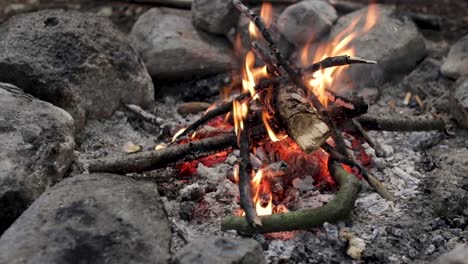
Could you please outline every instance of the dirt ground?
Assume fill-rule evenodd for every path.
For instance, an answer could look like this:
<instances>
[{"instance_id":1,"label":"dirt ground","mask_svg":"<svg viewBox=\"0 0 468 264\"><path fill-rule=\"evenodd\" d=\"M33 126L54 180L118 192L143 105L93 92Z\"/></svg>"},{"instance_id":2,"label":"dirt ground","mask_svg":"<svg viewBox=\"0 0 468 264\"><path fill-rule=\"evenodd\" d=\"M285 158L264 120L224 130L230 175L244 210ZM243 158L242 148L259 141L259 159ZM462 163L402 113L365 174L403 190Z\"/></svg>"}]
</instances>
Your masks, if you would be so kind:
<instances>
[{"instance_id":1,"label":"dirt ground","mask_svg":"<svg viewBox=\"0 0 468 264\"><path fill-rule=\"evenodd\" d=\"M117 24L122 31L129 32L133 24L140 15L153 5L132 3L132 0L111 1L107 0L42 0L0 0L0 23L15 14L19 13L32 11L40 9L55 8L75 9L101 13L110 16L113 22ZM370 0L352 0L352 2L368 3L371 1L379 3L392 4L396 5L398 9L405 11L410 11L441 16L443 19L442 31L438 32L425 32L426 37L436 40L446 39L450 44L468 33L468 0L380 0L376 1Z\"/></svg>"}]
</instances>

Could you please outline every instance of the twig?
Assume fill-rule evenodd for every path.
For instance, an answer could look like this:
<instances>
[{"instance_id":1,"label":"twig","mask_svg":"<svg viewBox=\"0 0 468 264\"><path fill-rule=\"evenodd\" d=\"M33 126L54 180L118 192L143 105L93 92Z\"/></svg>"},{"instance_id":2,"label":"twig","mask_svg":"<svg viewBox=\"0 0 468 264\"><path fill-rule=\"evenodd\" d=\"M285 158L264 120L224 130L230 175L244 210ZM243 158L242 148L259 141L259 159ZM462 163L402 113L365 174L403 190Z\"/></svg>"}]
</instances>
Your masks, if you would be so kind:
<instances>
[{"instance_id":1,"label":"twig","mask_svg":"<svg viewBox=\"0 0 468 264\"><path fill-rule=\"evenodd\" d=\"M261 227L254 229L247 224L244 217L234 216L229 216L224 218L221 225L221 230L229 230L233 229L241 233L248 234L254 234L257 232L264 233L285 231L298 230L306 230L324 223L325 222L336 222L348 218L353 208L361 187L360 183L354 175L347 173L337 162L329 162L330 173L335 181L340 187L334 200L319 208L299 210L282 214L274 214L266 216L260 216L262 223Z\"/></svg>"},{"instance_id":2,"label":"twig","mask_svg":"<svg viewBox=\"0 0 468 264\"><path fill-rule=\"evenodd\" d=\"M138 116L142 119L152 124L157 125L161 125L163 122L163 120L148 112L142 109L140 106L131 104L125 104L126 108Z\"/></svg>"},{"instance_id":3,"label":"twig","mask_svg":"<svg viewBox=\"0 0 468 264\"><path fill-rule=\"evenodd\" d=\"M240 132L239 139L240 158L239 167L239 184L238 184L240 196L241 207L245 211L247 222L250 225L255 228L260 227L262 224L256 212L255 207L252 196L251 181L251 176L252 168L250 162L250 129L249 125L246 121L244 124L244 129Z\"/></svg>"},{"instance_id":4,"label":"twig","mask_svg":"<svg viewBox=\"0 0 468 264\"><path fill-rule=\"evenodd\" d=\"M368 115L364 115L356 118L356 119L366 130L395 131L419 131L440 130L440 131L444 130L446 125L444 121L440 119L416 118L399 118L383 117L379 117Z\"/></svg>"}]
</instances>

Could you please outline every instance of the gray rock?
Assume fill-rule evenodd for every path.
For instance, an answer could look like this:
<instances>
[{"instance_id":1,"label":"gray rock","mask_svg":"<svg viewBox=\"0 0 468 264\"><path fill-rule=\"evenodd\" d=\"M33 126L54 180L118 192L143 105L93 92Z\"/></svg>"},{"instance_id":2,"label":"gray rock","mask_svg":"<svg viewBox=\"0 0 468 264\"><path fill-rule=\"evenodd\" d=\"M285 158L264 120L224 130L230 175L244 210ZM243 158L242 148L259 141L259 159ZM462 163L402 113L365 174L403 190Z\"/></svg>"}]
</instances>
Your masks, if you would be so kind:
<instances>
[{"instance_id":1,"label":"gray rock","mask_svg":"<svg viewBox=\"0 0 468 264\"><path fill-rule=\"evenodd\" d=\"M231 0L194 0L192 4L192 21L195 26L210 33L219 34L227 34L231 28L235 26L240 14L234 6Z\"/></svg>"},{"instance_id":2,"label":"gray rock","mask_svg":"<svg viewBox=\"0 0 468 264\"><path fill-rule=\"evenodd\" d=\"M131 45L124 34L117 30L110 20L93 14L59 10L45 10L31 13L15 16L0 26L0 81L15 84L34 96L67 110L74 117L76 129L82 128L87 117L92 118L98 118L109 117L119 107L121 102L148 106L153 100L154 94L152 81L137 53Z\"/></svg>"},{"instance_id":3,"label":"gray rock","mask_svg":"<svg viewBox=\"0 0 468 264\"><path fill-rule=\"evenodd\" d=\"M468 74L468 34L455 43L450 49L447 57L441 67L441 72L446 76L450 78L456 79L460 77Z\"/></svg>"},{"instance_id":4,"label":"gray rock","mask_svg":"<svg viewBox=\"0 0 468 264\"><path fill-rule=\"evenodd\" d=\"M75 146L73 119L67 112L46 102L38 100L12 85L0 82L0 210L0 234L38 197L49 187L61 180L74 159L73 151Z\"/></svg>"},{"instance_id":5,"label":"gray rock","mask_svg":"<svg viewBox=\"0 0 468 264\"><path fill-rule=\"evenodd\" d=\"M23 214L3 235L0 239L0 263L138 263L167 263L169 256L169 246L171 234L169 223L155 184L137 181L120 175L102 174L90 174L88 175L78 175L64 180L38 198Z\"/></svg>"},{"instance_id":6,"label":"gray rock","mask_svg":"<svg viewBox=\"0 0 468 264\"><path fill-rule=\"evenodd\" d=\"M291 5L282 12L278 19L278 29L288 40L288 41L297 46L301 46L312 40L320 39L322 36L329 32L338 16L336 10L327 1L317 0L307 0Z\"/></svg>"},{"instance_id":7,"label":"gray rock","mask_svg":"<svg viewBox=\"0 0 468 264\"><path fill-rule=\"evenodd\" d=\"M468 264L468 247L465 243L465 245L460 245L453 250L447 253L442 255L441 257L434 262L434 264Z\"/></svg>"},{"instance_id":8,"label":"gray rock","mask_svg":"<svg viewBox=\"0 0 468 264\"><path fill-rule=\"evenodd\" d=\"M202 31L197 30L192 24L190 16L190 12L165 8L163 9L153 8L142 15L135 24L130 35L132 41L142 56L150 73L154 78L161 79L188 79L194 76L212 74L223 72L230 69L232 61L231 52L227 40L209 35Z\"/></svg>"},{"instance_id":9,"label":"gray rock","mask_svg":"<svg viewBox=\"0 0 468 264\"><path fill-rule=\"evenodd\" d=\"M468 128L468 76L459 79L450 90L449 102L450 100L449 108L452 115L463 128Z\"/></svg>"},{"instance_id":10,"label":"gray rock","mask_svg":"<svg viewBox=\"0 0 468 264\"><path fill-rule=\"evenodd\" d=\"M390 81L412 70L417 64L427 53L425 46L424 39L413 22L405 17L401 18L397 18L393 7L378 5L379 13L379 19L375 26L368 32L357 36L349 45L349 47L354 47L356 52L356 56L378 61L378 65L353 65L349 68L348 72L353 84L358 88L373 86L377 86L385 82ZM362 29L369 8L364 8L344 16L340 18L331 33L331 38L335 37L347 27L355 19L362 17L361 21L357 24L356 29Z\"/></svg>"},{"instance_id":11,"label":"gray rock","mask_svg":"<svg viewBox=\"0 0 468 264\"><path fill-rule=\"evenodd\" d=\"M210 237L196 240L190 243L174 255L174 263L181 264L246 264L255 263L257 264L266 263L261 245L256 241L252 239L229 238L225 237Z\"/></svg>"}]
</instances>

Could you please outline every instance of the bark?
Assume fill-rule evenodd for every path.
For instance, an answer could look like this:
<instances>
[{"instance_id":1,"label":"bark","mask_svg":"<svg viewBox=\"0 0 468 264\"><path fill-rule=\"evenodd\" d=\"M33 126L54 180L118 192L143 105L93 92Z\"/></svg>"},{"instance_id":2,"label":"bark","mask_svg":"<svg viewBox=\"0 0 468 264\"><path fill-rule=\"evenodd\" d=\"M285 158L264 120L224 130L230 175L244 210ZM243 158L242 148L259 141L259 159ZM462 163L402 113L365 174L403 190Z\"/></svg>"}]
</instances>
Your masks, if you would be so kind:
<instances>
[{"instance_id":1,"label":"bark","mask_svg":"<svg viewBox=\"0 0 468 264\"><path fill-rule=\"evenodd\" d=\"M320 147L330 135L330 131L327 125L323 122L315 109L310 104L303 92L295 87L294 85L288 85L280 89L278 89L275 96L275 106L277 118L281 121L283 127L287 130L288 134L299 146L305 153L311 153Z\"/></svg>"}]
</instances>

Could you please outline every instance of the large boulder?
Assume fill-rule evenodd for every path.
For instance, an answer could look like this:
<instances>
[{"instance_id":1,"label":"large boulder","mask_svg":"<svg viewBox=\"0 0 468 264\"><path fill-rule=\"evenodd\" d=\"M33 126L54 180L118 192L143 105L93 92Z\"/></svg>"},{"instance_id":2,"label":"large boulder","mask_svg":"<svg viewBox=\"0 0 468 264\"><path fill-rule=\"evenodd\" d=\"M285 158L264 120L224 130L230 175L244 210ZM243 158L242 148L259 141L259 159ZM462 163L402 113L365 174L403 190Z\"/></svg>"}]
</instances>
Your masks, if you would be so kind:
<instances>
[{"instance_id":1,"label":"large boulder","mask_svg":"<svg viewBox=\"0 0 468 264\"><path fill-rule=\"evenodd\" d=\"M192 4L192 21L195 26L210 33L226 35L231 28L235 26L239 17L239 13L233 4L231 0L194 0Z\"/></svg>"},{"instance_id":2,"label":"large boulder","mask_svg":"<svg viewBox=\"0 0 468 264\"><path fill-rule=\"evenodd\" d=\"M209 237L207 238L201 238L191 242L179 251L173 258L173 262L177 264L248 264L252 263L259 264L267 263L266 262L261 245L256 241L252 239L246 239L222 237Z\"/></svg>"},{"instance_id":3,"label":"large boulder","mask_svg":"<svg viewBox=\"0 0 468 264\"><path fill-rule=\"evenodd\" d=\"M87 117L92 118L108 117L119 107L121 102L148 106L153 100L154 89L151 79L137 53L130 44L125 35L116 29L110 20L93 14L59 10L45 10L36 12L14 16L0 26L0 81L8 82L17 85L29 93L41 99L52 103L68 111L74 118L77 129L82 128Z\"/></svg>"},{"instance_id":4,"label":"large boulder","mask_svg":"<svg viewBox=\"0 0 468 264\"><path fill-rule=\"evenodd\" d=\"M459 79L450 90L449 101L449 108L452 115L457 121L459 125L465 128L468 128L468 76Z\"/></svg>"},{"instance_id":5,"label":"large boulder","mask_svg":"<svg viewBox=\"0 0 468 264\"><path fill-rule=\"evenodd\" d=\"M319 0L306 0L292 5L285 9L278 18L278 28L282 34L286 37L288 41L300 47L313 40L319 39L331 30L332 27L338 16L336 10L327 1Z\"/></svg>"},{"instance_id":6,"label":"large boulder","mask_svg":"<svg viewBox=\"0 0 468 264\"><path fill-rule=\"evenodd\" d=\"M366 33L357 34L354 40L349 43L348 47L353 47L357 56L378 61L378 65L353 65L349 68L348 73L355 87L360 88L368 86L376 86L399 77L415 68L419 61L421 61L427 53L425 46L424 39L413 22L406 17L397 17L394 7L378 5L378 20L374 27ZM331 39L333 39L342 32L355 20L361 18L360 22L355 26L355 32L360 32L364 27L368 8L363 8L340 18L331 33Z\"/></svg>"},{"instance_id":7,"label":"large boulder","mask_svg":"<svg viewBox=\"0 0 468 264\"><path fill-rule=\"evenodd\" d=\"M169 223L156 187L153 183L134 180L121 175L101 174L92 174L88 175L78 175L64 180L38 198L4 234L0 239L0 263L121 263L167 263L169 256L169 247L171 232Z\"/></svg>"},{"instance_id":8,"label":"large boulder","mask_svg":"<svg viewBox=\"0 0 468 264\"><path fill-rule=\"evenodd\" d=\"M0 210L0 234L38 197L49 187L61 180L74 159L74 126L72 117L65 111L46 102L34 98L13 85L0 82Z\"/></svg>"},{"instance_id":9,"label":"large boulder","mask_svg":"<svg viewBox=\"0 0 468 264\"><path fill-rule=\"evenodd\" d=\"M443 64L441 68L441 72L446 76L450 78L456 79L462 76L468 75L468 34L455 43L450 49L448 55Z\"/></svg>"},{"instance_id":10,"label":"large boulder","mask_svg":"<svg viewBox=\"0 0 468 264\"><path fill-rule=\"evenodd\" d=\"M130 35L132 42L140 53L152 77L156 79L190 79L195 76L200 75L206 75L224 72L230 69L232 61L231 50L227 41L222 38L210 35L202 31L196 29L191 22L191 15L189 11L176 10L167 8L154 8L141 15L135 24Z\"/></svg>"}]
</instances>

